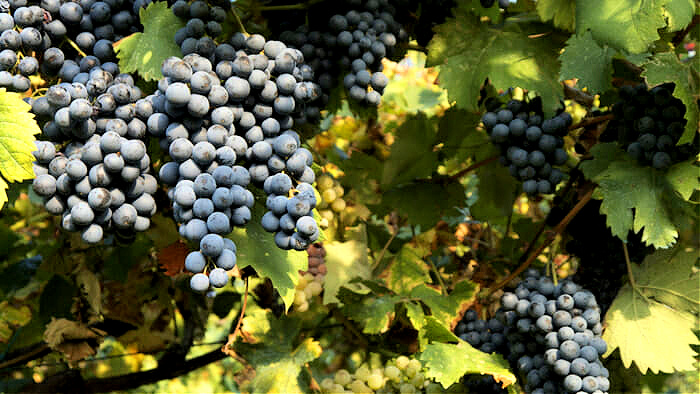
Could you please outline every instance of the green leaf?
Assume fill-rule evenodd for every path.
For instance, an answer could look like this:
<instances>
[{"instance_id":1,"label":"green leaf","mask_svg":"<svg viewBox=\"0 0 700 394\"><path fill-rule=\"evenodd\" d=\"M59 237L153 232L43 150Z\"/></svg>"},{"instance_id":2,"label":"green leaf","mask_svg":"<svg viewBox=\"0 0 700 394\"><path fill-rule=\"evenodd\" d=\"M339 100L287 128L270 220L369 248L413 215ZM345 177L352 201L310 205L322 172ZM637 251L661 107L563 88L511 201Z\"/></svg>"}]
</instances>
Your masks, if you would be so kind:
<instances>
[{"instance_id":1,"label":"green leaf","mask_svg":"<svg viewBox=\"0 0 700 394\"><path fill-rule=\"evenodd\" d=\"M464 189L462 185L456 182L440 182L436 179L436 182L411 183L396 187L384 193L381 205L374 208L373 212L377 214L387 213L395 209L401 214L407 216L409 225L419 225L424 229L431 228L439 221L441 217L455 213L455 207L462 206L464 199Z\"/></svg>"},{"instance_id":2,"label":"green leaf","mask_svg":"<svg viewBox=\"0 0 700 394\"><path fill-rule=\"evenodd\" d=\"M23 101L19 94L7 92L5 88L0 88L0 210L8 199L6 192L9 186L6 182L21 182L25 180L34 178L32 164L34 157L32 153L36 148L34 135L39 134L40 130L30 110L31 106Z\"/></svg>"},{"instance_id":3,"label":"green leaf","mask_svg":"<svg viewBox=\"0 0 700 394\"><path fill-rule=\"evenodd\" d=\"M414 288L410 293L410 297L418 299L430 308L431 316L435 317L440 323L448 327L453 328L461 318L461 314L473 301L479 286L472 282L465 280L457 284L452 292L448 296L441 294L440 290L422 284Z\"/></svg>"},{"instance_id":4,"label":"green leaf","mask_svg":"<svg viewBox=\"0 0 700 394\"><path fill-rule=\"evenodd\" d=\"M655 374L660 372L671 373L678 371L694 371L697 353L690 346L700 344L694 332L700 324L698 317L700 310L700 276L694 267L698 259L697 251L684 251L680 247L672 250L660 251L646 258L641 266L632 265L635 285L626 284L620 291L606 315L605 319L607 327L603 335L608 345L607 357L618 347L624 366L629 368L633 361L644 375L649 370Z\"/></svg>"},{"instance_id":5,"label":"green leaf","mask_svg":"<svg viewBox=\"0 0 700 394\"><path fill-rule=\"evenodd\" d=\"M299 376L305 364L319 358L322 352L322 349L319 343L312 338L307 338L290 354L280 354L278 361L257 367L255 377L250 384L250 392L257 393L303 393L307 391L301 387L304 385L299 381Z\"/></svg>"},{"instance_id":6,"label":"green leaf","mask_svg":"<svg viewBox=\"0 0 700 394\"><path fill-rule=\"evenodd\" d=\"M698 80L698 72L697 68L694 70L688 65L681 63L676 55L671 52L663 52L655 55L647 62L643 65L644 69L642 75L646 80L648 85L651 87L668 82L676 83L673 95L681 100L686 107L686 111L685 118L687 122L684 133L680 139L678 144L690 143L698 132L699 110L697 102L697 95L700 90L700 86Z\"/></svg>"},{"instance_id":7,"label":"green leaf","mask_svg":"<svg viewBox=\"0 0 700 394\"><path fill-rule=\"evenodd\" d=\"M612 59L616 51L606 46L601 47L594 39L590 31L586 31L583 35L573 35L568 41L564 51L559 57L561 63L560 80L578 78L578 85L581 87L588 87L591 92L604 92L611 88L612 72Z\"/></svg>"},{"instance_id":8,"label":"green leaf","mask_svg":"<svg viewBox=\"0 0 700 394\"><path fill-rule=\"evenodd\" d=\"M575 31L576 13L576 3L572 0L538 0L537 2L536 9L539 16L542 21L552 21L555 27L564 30L571 31Z\"/></svg>"},{"instance_id":9,"label":"green leaf","mask_svg":"<svg viewBox=\"0 0 700 394\"><path fill-rule=\"evenodd\" d=\"M691 22L697 6L695 0L666 0L664 7L666 16L668 23L668 30L672 32L681 30L687 27Z\"/></svg>"},{"instance_id":10,"label":"green leaf","mask_svg":"<svg viewBox=\"0 0 700 394\"><path fill-rule=\"evenodd\" d=\"M419 330L419 342L421 349L424 349L426 345L433 342L452 343L457 343L461 340L450 330L450 328L444 325L433 316L427 316L425 319L425 323Z\"/></svg>"},{"instance_id":11,"label":"green leaf","mask_svg":"<svg viewBox=\"0 0 700 394\"><path fill-rule=\"evenodd\" d=\"M419 253L420 251L406 243L393 258L389 271L389 275L387 282L389 288L398 294L409 294L413 288L425 282L430 282L430 277L428 274L429 269L423 260L423 256Z\"/></svg>"},{"instance_id":12,"label":"green leaf","mask_svg":"<svg viewBox=\"0 0 700 394\"><path fill-rule=\"evenodd\" d=\"M259 276L269 278L283 300L287 309L293 304L295 289L300 277L299 271L306 271L308 267L308 257L306 252L286 251L278 248L274 242L273 235L265 231L260 223L264 208L261 204L256 204L253 209L251 221L243 228L236 228L227 237L234 241L237 247L237 264L240 269L249 266L255 269Z\"/></svg>"},{"instance_id":13,"label":"green leaf","mask_svg":"<svg viewBox=\"0 0 700 394\"><path fill-rule=\"evenodd\" d=\"M324 304L334 303L339 301L336 296L340 288L344 286L348 287L354 290L362 288L361 284L353 283L348 283L353 279L359 277L363 279L368 279L372 276L368 258L366 231L360 231L362 238L341 242L336 241L323 243L326 251L325 263L327 268L327 273L325 278L323 300Z\"/></svg>"},{"instance_id":14,"label":"green leaf","mask_svg":"<svg viewBox=\"0 0 700 394\"><path fill-rule=\"evenodd\" d=\"M430 343L420 357L420 360L426 368L426 377L435 380L446 388L458 381L466 374L485 374L492 375L495 381L500 383L504 387L515 383L516 377L508 368L508 363L498 354L488 354L475 349L467 343L460 340L458 344Z\"/></svg>"},{"instance_id":15,"label":"green leaf","mask_svg":"<svg viewBox=\"0 0 700 394\"><path fill-rule=\"evenodd\" d=\"M597 144L591 151L595 160L583 162L581 168L587 178L599 184L593 198L602 199L601 212L607 215L607 223L614 235L625 240L630 229L636 233L643 230L642 239L648 245L652 245L657 248L667 248L673 244L678 235L676 207L684 205L693 190L700 188L697 169L691 161L677 164L665 172L641 166L630 158L626 153L614 147L614 143Z\"/></svg>"},{"instance_id":16,"label":"green leaf","mask_svg":"<svg viewBox=\"0 0 700 394\"><path fill-rule=\"evenodd\" d=\"M29 307L25 305L14 306L7 303L7 301L0 302L0 342L7 343L11 338L14 331L14 327L25 325L31 321L32 313Z\"/></svg>"},{"instance_id":17,"label":"green leaf","mask_svg":"<svg viewBox=\"0 0 700 394\"><path fill-rule=\"evenodd\" d=\"M590 30L597 41L628 52L635 53L645 52L653 42L660 38L657 30L667 26L664 17L663 0L576 0L576 31L581 32Z\"/></svg>"},{"instance_id":18,"label":"green leaf","mask_svg":"<svg viewBox=\"0 0 700 394\"><path fill-rule=\"evenodd\" d=\"M144 27L144 31L131 34L114 44L115 51L119 60L119 66L122 73L132 73L136 72L145 80L150 81L162 79L161 65L164 60L171 56L182 56L182 52L174 40L175 33L185 25L168 7L167 2L155 2L150 4L145 8L139 9L140 20Z\"/></svg>"},{"instance_id":19,"label":"green leaf","mask_svg":"<svg viewBox=\"0 0 700 394\"><path fill-rule=\"evenodd\" d=\"M386 187L403 183L418 178L428 178L437 167L438 154L433 148L436 142L435 121L421 113L410 118L395 130L396 141L391 146L390 157L385 161L381 184Z\"/></svg>"},{"instance_id":20,"label":"green leaf","mask_svg":"<svg viewBox=\"0 0 700 394\"><path fill-rule=\"evenodd\" d=\"M372 295L366 296L358 294L343 286L338 293L338 297L343 304L343 313L351 319L363 325L363 332L367 334L379 334L388 331L391 323L395 317L395 305L401 301L401 298L393 295Z\"/></svg>"},{"instance_id":21,"label":"green leaf","mask_svg":"<svg viewBox=\"0 0 700 394\"><path fill-rule=\"evenodd\" d=\"M425 314L424 314L422 306L418 303L410 301L402 304L405 308L407 317L415 329L420 332L420 331L425 325L427 323Z\"/></svg>"},{"instance_id":22,"label":"green leaf","mask_svg":"<svg viewBox=\"0 0 700 394\"><path fill-rule=\"evenodd\" d=\"M510 174L507 168L502 165L497 161L495 161L478 168L476 173L479 181L477 189L478 197L477 201L470 207L470 211L474 219L491 223L505 226L508 218L513 211L513 205L518 187L516 180Z\"/></svg>"},{"instance_id":23,"label":"green leaf","mask_svg":"<svg viewBox=\"0 0 700 394\"><path fill-rule=\"evenodd\" d=\"M474 111L478 110L479 92L487 77L497 89L508 89L512 87L521 87L540 94L543 100L543 109L551 115L560 105L559 101L562 97L562 88L558 80L559 63L556 56L562 47L553 35L545 35L531 38L521 31L506 31L492 28L485 24L479 22L478 18L459 8L455 14L455 18L451 18L445 23L435 28L436 34L429 45L429 65L440 65L439 84L447 90L450 100L455 102L458 107Z\"/></svg>"},{"instance_id":24,"label":"green leaf","mask_svg":"<svg viewBox=\"0 0 700 394\"><path fill-rule=\"evenodd\" d=\"M440 119L437 140L440 144L440 153L448 158L454 158L460 161L464 161L468 158L472 158L477 162L500 153L498 149L489 139L488 135L484 132L476 129L481 120L481 113L470 112L454 107L452 107L444 113Z\"/></svg>"}]
</instances>

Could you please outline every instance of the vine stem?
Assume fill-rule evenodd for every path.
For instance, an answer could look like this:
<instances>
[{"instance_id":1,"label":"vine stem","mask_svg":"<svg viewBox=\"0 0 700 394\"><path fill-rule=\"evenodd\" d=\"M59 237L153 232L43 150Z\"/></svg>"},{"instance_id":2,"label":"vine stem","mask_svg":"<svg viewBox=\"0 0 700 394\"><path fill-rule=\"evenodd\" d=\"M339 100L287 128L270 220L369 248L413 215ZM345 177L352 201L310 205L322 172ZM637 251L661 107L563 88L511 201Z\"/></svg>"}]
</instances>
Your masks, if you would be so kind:
<instances>
[{"instance_id":1,"label":"vine stem","mask_svg":"<svg viewBox=\"0 0 700 394\"><path fill-rule=\"evenodd\" d=\"M439 271L438 270L432 259L428 258L429 259L426 259L435 273L436 276L441 288L441 294L444 296L448 295L447 294L447 289Z\"/></svg>"},{"instance_id":2,"label":"vine stem","mask_svg":"<svg viewBox=\"0 0 700 394\"><path fill-rule=\"evenodd\" d=\"M390 245L396 237L398 233L399 232L398 227L395 227L393 232L391 236L382 249L378 255L373 265L372 270L377 269L375 268L379 265Z\"/></svg>"},{"instance_id":3,"label":"vine stem","mask_svg":"<svg viewBox=\"0 0 700 394\"><path fill-rule=\"evenodd\" d=\"M235 9L235 7L232 7L231 10L234 17L241 31L244 35L249 36L238 14Z\"/></svg>"},{"instance_id":4,"label":"vine stem","mask_svg":"<svg viewBox=\"0 0 700 394\"><path fill-rule=\"evenodd\" d=\"M478 168L491 163L498 160L499 156L493 156L478 162L448 177L452 181L460 179L463 176L472 171Z\"/></svg>"},{"instance_id":5,"label":"vine stem","mask_svg":"<svg viewBox=\"0 0 700 394\"><path fill-rule=\"evenodd\" d=\"M303 3L292 4L286 5L268 6L264 6L258 7L258 10L262 12L269 11L275 11L298 10L304 10L318 3L324 2L326 0L310 0Z\"/></svg>"},{"instance_id":6,"label":"vine stem","mask_svg":"<svg viewBox=\"0 0 700 394\"><path fill-rule=\"evenodd\" d=\"M621 241L622 243L626 266L628 274L628 278L630 283L632 287L635 291L639 292L642 297L645 298L637 286L632 270L631 261L629 257L629 254L627 246L625 242Z\"/></svg>"},{"instance_id":7,"label":"vine stem","mask_svg":"<svg viewBox=\"0 0 700 394\"><path fill-rule=\"evenodd\" d=\"M236 324L234 331L228 336L228 340L220 350L225 354L236 358L237 355L233 349L232 349L236 338L239 332L243 317L244 317L247 304L248 297L249 283L249 279L247 276L245 279L245 290L243 302L240 315Z\"/></svg>"},{"instance_id":8,"label":"vine stem","mask_svg":"<svg viewBox=\"0 0 700 394\"><path fill-rule=\"evenodd\" d=\"M554 241L557 235L561 234L568 224L592 197L594 189L591 188L553 230L541 245L528 256L527 260L514 271L510 275L500 282L489 292L489 297L502 288L526 269L542 252L547 247Z\"/></svg>"},{"instance_id":9,"label":"vine stem","mask_svg":"<svg viewBox=\"0 0 700 394\"><path fill-rule=\"evenodd\" d=\"M596 124L602 123L606 121L614 119L614 114L605 114L607 115L602 115L594 117L584 119L580 122L576 124L571 125L568 130L575 130L579 128L585 127Z\"/></svg>"}]
</instances>

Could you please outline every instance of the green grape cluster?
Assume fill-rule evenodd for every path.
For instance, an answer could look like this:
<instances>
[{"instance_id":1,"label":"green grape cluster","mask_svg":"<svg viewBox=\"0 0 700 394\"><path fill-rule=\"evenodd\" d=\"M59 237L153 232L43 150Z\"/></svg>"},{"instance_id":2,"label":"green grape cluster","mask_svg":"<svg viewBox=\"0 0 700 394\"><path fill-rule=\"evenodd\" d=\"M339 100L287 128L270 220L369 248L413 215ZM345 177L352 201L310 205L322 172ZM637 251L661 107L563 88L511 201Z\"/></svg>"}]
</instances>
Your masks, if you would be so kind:
<instances>
[{"instance_id":1,"label":"green grape cluster","mask_svg":"<svg viewBox=\"0 0 700 394\"><path fill-rule=\"evenodd\" d=\"M429 380L423 372L423 366L418 359L400 356L395 359L388 361L384 367L371 368L365 364L361 365L353 374L344 369L338 370L333 377L324 379L321 383L322 393L370 393L382 394L397 393L407 394L420 393L443 393L444 391L440 385Z\"/></svg>"},{"instance_id":2,"label":"green grape cluster","mask_svg":"<svg viewBox=\"0 0 700 394\"><path fill-rule=\"evenodd\" d=\"M301 312L308 311L309 305L314 299L322 293L325 280L325 275L327 271L325 263L325 257L326 253L322 245L317 243L311 245L307 250L308 256L308 271L304 272L300 272L301 276L295 290L294 306L294 310Z\"/></svg>"},{"instance_id":3,"label":"green grape cluster","mask_svg":"<svg viewBox=\"0 0 700 394\"><path fill-rule=\"evenodd\" d=\"M328 173L325 173L317 178L317 186L318 190L321 195L321 201L317 208L321 217L319 225L323 228L331 227L333 223L335 223L338 214L342 212L346 209L347 203L343 198L344 194L344 189L340 183Z\"/></svg>"}]
</instances>

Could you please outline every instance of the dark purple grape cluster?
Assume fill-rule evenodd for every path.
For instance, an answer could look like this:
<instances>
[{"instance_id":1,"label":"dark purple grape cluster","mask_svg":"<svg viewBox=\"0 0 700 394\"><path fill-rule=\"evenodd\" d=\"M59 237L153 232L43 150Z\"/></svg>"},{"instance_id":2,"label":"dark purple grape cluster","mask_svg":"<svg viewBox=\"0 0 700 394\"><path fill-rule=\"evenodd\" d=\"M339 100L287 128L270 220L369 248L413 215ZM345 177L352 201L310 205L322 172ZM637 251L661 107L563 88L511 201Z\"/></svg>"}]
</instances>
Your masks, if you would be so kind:
<instances>
[{"instance_id":1,"label":"dark purple grape cluster","mask_svg":"<svg viewBox=\"0 0 700 394\"><path fill-rule=\"evenodd\" d=\"M563 149L564 143L563 137L568 133L568 128L572 122L572 117L564 111L550 119L545 119L539 109L525 101L511 100L505 106L491 110L482 117L482 122L492 142L501 149L500 163L508 167L512 176L523 182L523 190L529 195L553 193L556 189L557 184L563 180L565 174L554 166L564 165L568 159L568 153Z\"/></svg>"},{"instance_id":2,"label":"dark purple grape cluster","mask_svg":"<svg viewBox=\"0 0 700 394\"><path fill-rule=\"evenodd\" d=\"M498 6L503 9L506 9L517 2L518 1L504 0L498 0ZM491 8L496 2L495 0L480 0L480 3L482 7L487 8Z\"/></svg>"},{"instance_id":3,"label":"dark purple grape cluster","mask_svg":"<svg viewBox=\"0 0 700 394\"><path fill-rule=\"evenodd\" d=\"M609 373L599 358L607 351L607 344L601 337L602 330L601 315L594 295L567 278L556 285L537 270L531 269L526 272L524 280L511 292L503 293L501 308L496 312L496 317L486 321L478 319L475 311L468 311L455 329L455 334L483 352L497 352L503 355L523 379L525 392L538 394L575 393L606 393L610 388ZM480 387L484 393L502 393L502 389L487 379L467 379L463 382L470 387Z\"/></svg>"},{"instance_id":4,"label":"dark purple grape cluster","mask_svg":"<svg viewBox=\"0 0 700 394\"><path fill-rule=\"evenodd\" d=\"M396 46L399 42L407 39L407 34L393 16L397 10L386 0L366 0L368 1L339 2L332 12L326 16L327 10L320 10L321 15L309 19L311 23L310 27L304 24L280 34L280 39L299 49L316 76L315 81L321 86L324 94L318 105L323 106L327 102L330 91L341 79L351 100L369 106L378 106L381 100L381 96L388 82L388 78L382 73L382 59L390 57L396 52ZM315 121L317 117L315 109L313 114L303 114L302 121Z\"/></svg>"},{"instance_id":5,"label":"dark purple grape cluster","mask_svg":"<svg viewBox=\"0 0 700 394\"><path fill-rule=\"evenodd\" d=\"M77 67L84 54L103 62L115 61L115 56L112 46L114 42L130 34L139 30L138 15L139 8L146 6L151 0L138 0L134 1L114 0L105 1L85 0L70 2L58 0L44 0L30 3L26 0L11 0L9 13L0 13L0 87L17 92L25 92L31 88L30 76L40 73L44 78L57 76L64 81L73 79L64 77L66 73L71 74ZM67 44L68 39L73 41L78 50ZM75 56L75 61L67 59Z\"/></svg>"},{"instance_id":6,"label":"dark purple grape cluster","mask_svg":"<svg viewBox=\"0 0 700 394\"><path fill-rule=\"evenodd\" d=\"M294 123L292 115L298 106L303 106L314 89L313 84L304 80L302 74L305 67L301 53L278 41L266 41L263 36L235 34L230 44L220 44L214 52L215 63L196 53L166 60L162 67L164 78L159 81L158 90L142 101L152 112L147 121L147 128L150 134L160 138L162 148L167 150L172 161L164 164L159 171L160 180L172 188L167 192L173 203L173 213L182 237L199 244L199 250L189 254L185 267L194 274L190 286L197 291L205 291L211 287L222 287L229 281L225 273L235 265L235 246L223 237L235 227L245 226L251 219L255 199L250 186L260 186L268 195L267 202L269 213L263 216L262 225L267 231L276 232L275 241L280 248L302 250L319 237L318 227L310 212L316 204L315 192L311 185L315 180L312 153L301 146L300 136L292 129Z\"/></svg>"},{"instance_id":7,"label":"dark purple grape cluster","mask_svg":"<svg viewBox=\"0 0 700 394\"><path fill-rule=\"evenodd\" d=\"M674 83L667 83L648 90L647 84L640 84L635 86L625 85L619 89L620 100L613 107L613 113L615 117L609 124L601 137L601 141L618 141L627 151L629 155L643 165L650 165L656 169L663 170L674 164L688 159L698 152L697 144L676 145L684 132L687 121L684 117L686 108L682 101L672 95L675 88Z\"/></svg>"},{"instance_id":8,"label":"dark purple grape cluster","mask_svg":"<svg viewBox=\"0 0 700 394\"><path fill-rule=\"evenodd\" d=\"M192 1L191 3L184 0L178 0L170 7L174 14L186 22L186 26L178 30L175 35L175 43L180 46L183 55L187 55L192 53L196 53L204 57L209 58L213 55L217 47L217 43L213 40L222 35L223 29L221 24L226 18L226 10L219 6L209 6L206 1L198 0Z\"/></svg>"},{"instance_id":9,"label":"dark purple grape cluster","mask_svg":"<svg viewBox=\"0 0 700 394\"><path fill-rule=\"evenodd\" d=\"M68 231L80 231L85 242L93 244L101 241L105 233L112 230L120 235L128 237L135 231L144 231L150 227L150 217L157 211L153 195L157 188L157 181L150 173L150 160L145 143L147 113L138 110L135 104L142 94L128 74L119 74L116 64L89 64L84 69L88 79L84 82L64 82L50 87L46 95L32 102L32 111L44 120L42 137L51 141L38 141L35 156L33 190L43 198L46 209L54 215L62 215L62 227ZM60 152L53 142L68 142Z\"/></svg>"}]
</instances>

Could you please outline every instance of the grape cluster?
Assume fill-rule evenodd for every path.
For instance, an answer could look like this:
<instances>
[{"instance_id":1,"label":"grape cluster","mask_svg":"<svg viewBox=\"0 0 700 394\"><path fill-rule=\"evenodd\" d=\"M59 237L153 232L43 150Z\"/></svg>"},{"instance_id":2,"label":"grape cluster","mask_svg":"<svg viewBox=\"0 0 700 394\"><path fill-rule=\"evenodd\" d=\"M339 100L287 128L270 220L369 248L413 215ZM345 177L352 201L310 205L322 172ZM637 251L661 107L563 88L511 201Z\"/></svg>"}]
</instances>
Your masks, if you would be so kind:
<instances>
[{"instance_id":1,"label":"grape cluster","mask_svg":"<svg viewBox=\"0 0 700 394\"><path fill-rule=\"evenodd\" d=\"M650 165L657 169L663 170L675 163L689 159L698 149L691 144L676 145L684 131L687 121L684 117L686 110L685 105L677 98L672 95L675 85L670 82L650 89L644 83L634 86L626 85L619 89L620 101L613 105L614 120L609 123L606 130L600 138L604 141L618 141L627 151L629 155L643 165Z\"/></svg>"},{"instance_id":2,"label":"grape cluster","mask_svg":"<svg viewBox=\"0 0 700 394\"><path fill-rule=\"evenodd\" d=\"M178 0L170 7L175 15L186 21L186 26L178 30L175 35L175 42L181 49L183 55L187 55L192 53L196 53L204 57L209 58L215 53L217 46L214 39L221 35L223 31L221 23L226 19L226 10L218 6L209 6L205 1L197 0L190 3L184 0Z\"/></svg>"},{"instance_id":3,"label":"grape cluster","mask_svg":"<svg viewBox=\"0 0 700 394\"><path fill-rule=\"evenodd\" d=\"M527 271L524 279L514 291L504 293L501 301L502 307L496 314L496 318L487 322L476 319L475 313L466 313L464 320L456 327L456 333L463 339L484 351L494 351L502 353L523 378L525 383L524 388L529 393L605 393L610 387L608 371L599 359L607 351L607 345L601 337L602 329L600 309L593 294L567 278L555 286L549 278L542 276L538 270L531 269Z\"/></svg>"},{"instance_id":4,"label":"grape cluster","mask_svg":"<svg viewBox=\"0 0 700 394\"><path fill-rule=\"evenodd\" d=\"M379 394L386 393L443 393L444 391L440 385L427 379L422 371L423 367L418 359L400 356L395 359L388 361L384 367L372 368L366 364L360 365L352 375L348 370L341 369L336 372L333 378L326 378L320 383L322 393L375 393Z\"/></svg>"},{"instance_id":5,"label":"grape cluster","mask_svg":"<svg viewBox=\"0 0 700 394\"><path fill-rule=\"evenodd\" d=\"M150 173L150 159L143 139L146 131L145 114L137 111L135 103L141 94L130 75L119 74L115 64L102 67L95 64L87 70L88 79L85 84L64 82L50 87L45 95L32 102L32 111L41 118L48 119L43 125L43 138L58 142L69 141L60 152L52 141L38 141L35 156L33 190L44 199L44 205L51 214L62 215L62 227L68 231L81 231L84 242L95 243L102 241L105 231L113 229L124 235L148 229L151 216L157 211L153 196L157 188L157 181Z\"/></svg>"},{"instance_id":6,"label":"grape cluster","mask_svg":"<svg viewBox=\"0 0 700 394\"><path fill-rule=\"evenodd\" d=\"M312 25L311 29L304 25L299 26L295 29L285 31L280 34L280 39L299 49L316 75L316 80L323 90L320 104L324 105L328 100L328 95L338 79L342 78L349 97L356 102L371 106L379 106L381 99L381 95L388 83L388 79L382 72L382 59L390 57L396 52L397 41L407 39L407 34L394 18L395 10L387 0L366 0L337 5L348 12L310 18L311 21L324 21L325 25Z\"/></svg>"},{"instance_id":7,"label":"grape cluster","mask_svg":"<svg viewBox=\"0 0 700 394\"><path fill-rule=\"evenodd\" d=\"M604 315L624 283L623 279L627 273L626 263L621 240L613 235L607 226L605 216L600 213L601 200L590 200L567 226L567 232L570 238L565 247L567 252L578 257L579 265L573 277L575 282L587 288L593 289L602 315ZM631 262L640 263L646 255L652 252L653 248L645 246L641 239L641 233L629 232L626 243ZM589 246L596 245L595 249Z\"/></svg>"},{"instance_id":8,"label":"grape cluster","mask_svg":"<svg viewBox=\"0 0 700 394\"><path fill-rule=\"evenodd\" d=\"M319 236L318 228L310 213L316 202L313 187L315 176L311 167L313 160L311 153L300 145L299 135L291 129L293 122L291 114L305 96L294 94L308 84L299 77L303 59L300 52L289 48L279 41L267 41L259 34L243 38L235 47L226 43L217 47L216 53L223 58L215 65L208 59L193 52L182 59L169 57L162 65L163 78L158 84L158 90L143 101L153 110L146 123L149 133L160 138L162 146L173 160L163 165L159 171L160 180L171 188L168 193L173 202L173 212L182 237L200 244L200 250L191 253L192 264L186 268L196 274L191 283L194 290L205 291L209 286L220 287L227 283L211 279L211 273L217 269L230 270L235 264L235 246L218 248L220 237L229 233L234 226L243 226L250 222L255 198L249 188L250 184L262 187L268 195L267 204L270 212L262 217L263 228L276 233L275 240L279 248L303 250ZM205 239L216 244L211 253L205 251ZM209 272L209 284L204 280ZM226 250L234 252L233 259Z\"/></svg>"},{"instance_id":9,"label":"grape cluster","mask_svg":"<svg viewBox=\"0 0 700 394\"><path fill-rule=\"evenodd\" d=\"M68 56L76 51L69 47L63 50L59 48L64 40L72 40L83 53L104 62L115 60L112 44L127 35L138 30L138 9L148 4L151 0L122 1L112 0L106 2L90 0L85 0L78 2L66 2L59 0L44 0L37 4L29 5L25 0L12 0L10 4L11 13L0 13L0 86L16 92L24 92L30 89L32 83L28 77L40 73L44 78L57 76L64 81L73 79L64 77L65 73L79 68L77 62L71 61L66 68L64 62Z\"/></svg>"},{"instance_id":10,"label":"grape cluster","mask_svg":"<svg viewBox=\"0 0 700 394\"><path fill-rule=\"evenodd\" d=\"M513 4L517 2L517 0L516 1L508 0L498 0L498 6L503 9L506 9ZM496 2L495 0L480 0L480 3L482 7L487 8L491 8Z\"/></svg>"},{"instance_id":11,"label":"grape cluster","mask_svg":"<svg viewBox=\"0 0 700 394\"><path fill-rule=\"evenodd\" d=\"M325 281L325 277L327 270L324 259L326 254L325 250L321 244L317 243L309 246L307 250L308 256L308 269L306 272L300 271L301 277L295 288L294 309L303 313L309 309L309 304L314 298L322 293Z\"/></svg>"},{"instance_id":12,"label":"grape cluster","mask_svg":"<svg viewBox=\"0 0 700 394\"><path fill-rule=\"evenodd\" d=\"M542 113L535 108L530 102L511 100L506 106L486 113L481 119L492 142L500 148L501 154L500 160L502 164L508 167L512 176L519 180L523 181L523 190L529 195L554 193L557 184L564 178L563 172L553 166L563 165L568 159L568 154L563 148L564 142L563 138L567 133L572 121L571 117L566 111L549 119L544 119Z\"/></svg>"},{"instance_id":13,"label":"grape cluster","mask_svg":"<svg viewBox=\"0 0 700 394\"><path fill-rule=\"evenodd\" d=\"M337 179L333 178L330 174L323 174L317 178L317 186L321 197L321 201L318 208L321 219L320 226L325 228L330 226L334 223L336 216L345 210L347 205L345 200L343 199L344 193L344 189Z\"/></svg>"}]
</instances>

